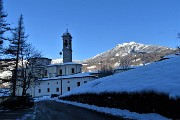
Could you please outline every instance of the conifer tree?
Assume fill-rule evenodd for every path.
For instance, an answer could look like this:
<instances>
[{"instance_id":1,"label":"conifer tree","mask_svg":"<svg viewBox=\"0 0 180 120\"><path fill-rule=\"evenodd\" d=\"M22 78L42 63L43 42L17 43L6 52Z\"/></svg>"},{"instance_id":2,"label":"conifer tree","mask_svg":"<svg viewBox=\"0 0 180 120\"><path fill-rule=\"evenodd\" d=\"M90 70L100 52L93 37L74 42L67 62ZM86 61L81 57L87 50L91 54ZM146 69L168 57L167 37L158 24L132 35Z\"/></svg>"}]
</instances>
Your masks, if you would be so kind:
<instances>
[{"instance_id":1,"label":"conifer tree","mask_svg":"<svg viewBox=\"0 0 180 120\"><path fill-rule=\"evenodd\" d=\"M21 60L22 64L23 67L23 57L26 51L26 49L27 45L26 40L28 36L25 35L25 30L23 22L23 16L21 15L19 19L17 27L12 31L12 39L10 39L10 43L9 47L6 52L10 54L14 57L15 57L16 60L15 65L16 63L15 68L15 70L14 68L12 79L13 91L12 95L15 96L16 86L17 76L18 78L17 74L18 70L18 64Z\"/></svg>"},{"instance_id":2,"label":"conifer tree","mask_svg":"<svg viewBox=\"0 0 180 120\"><path fill-rule=\"evenodd\" d=\"M3 8L3 0L0 0L0 57L2 55L3 51L3 46L4 40L6 40L8 39L4 37L4 33L9 30L10 30L9 26L10 25L6 23L6 19L7 15L4 11Z\"/></svg>"}]
</instances>

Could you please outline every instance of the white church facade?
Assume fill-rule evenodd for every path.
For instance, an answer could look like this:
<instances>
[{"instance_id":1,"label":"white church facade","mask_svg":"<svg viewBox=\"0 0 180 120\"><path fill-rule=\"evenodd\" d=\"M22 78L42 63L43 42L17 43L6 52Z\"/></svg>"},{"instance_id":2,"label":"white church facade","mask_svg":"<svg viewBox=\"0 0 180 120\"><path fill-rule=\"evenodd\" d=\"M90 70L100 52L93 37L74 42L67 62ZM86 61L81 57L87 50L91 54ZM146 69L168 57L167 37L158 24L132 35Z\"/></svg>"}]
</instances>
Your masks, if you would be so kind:
<instances>
[{"instance_id":1,"label":"white church facade","mask_svg":"<svg viewBox=\"0 0 180 120\"><path fill-rule=\"evenodd\" d=\"M82 85L97 78L97 77L89 73L82 73L82 64L80 64L72 62L72 37L68 30L63 34L62 38L63 44L63 63L55 64L49 64L51 63L51 59L46 58L42 58L38 59L42 63L44 63L44 73L43 77L39 79L37 84L30 87L27 91L27 93L28 93L34 97L38 97L47 95L58 94L60 95L72 90L73 89ZM17 96L22 94L22 88L18 88L16 91Z\"/></svg>"}]
</instances>

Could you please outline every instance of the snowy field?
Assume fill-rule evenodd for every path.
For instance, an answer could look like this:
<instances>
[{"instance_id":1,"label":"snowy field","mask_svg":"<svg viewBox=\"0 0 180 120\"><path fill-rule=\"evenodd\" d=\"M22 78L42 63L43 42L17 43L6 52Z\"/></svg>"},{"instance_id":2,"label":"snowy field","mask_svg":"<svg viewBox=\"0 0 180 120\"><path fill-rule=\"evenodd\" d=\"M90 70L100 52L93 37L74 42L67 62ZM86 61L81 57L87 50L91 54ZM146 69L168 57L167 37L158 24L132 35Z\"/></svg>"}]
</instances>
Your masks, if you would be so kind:
<instances>
[{"instance_id":1,"label":"snowy field","mask_svg":"<svg viewBox=\"0 0 180 120\"><path fill-rule=\"evenodd\" d=\"M166 56L166 58L170 58L163 61L157 62L144 66L142 66L132 70L130 70L126 72L115 74L114 75L91 81L71 91L66 93L61 96L68 96L73 94L90 93L112 92L133 92L150 91L154 91L157 93L163 93L168 94L170 98L177 99L175 98L180 98L180 76L179 72L180 68L180 56L174 55L168 55L170 56Z\"/></svg>"}]
</instances>

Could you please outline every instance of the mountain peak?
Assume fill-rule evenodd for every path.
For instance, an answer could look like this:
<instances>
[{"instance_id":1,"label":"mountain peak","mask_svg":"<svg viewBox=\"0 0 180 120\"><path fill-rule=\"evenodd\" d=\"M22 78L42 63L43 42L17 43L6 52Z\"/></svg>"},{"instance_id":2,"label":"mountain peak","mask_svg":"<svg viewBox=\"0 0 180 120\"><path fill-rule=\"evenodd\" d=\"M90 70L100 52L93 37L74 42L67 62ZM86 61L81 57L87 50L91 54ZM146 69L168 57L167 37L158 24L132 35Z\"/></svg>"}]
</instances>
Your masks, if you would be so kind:
<instances>
[{"instance_id":1,"label":"mountain peak","mask_svg":"<svg viewBox=\"0 0 180 120\"><path fill-rule=\"evenodd\" d=\"M130 41L132 42L119 44L118 43L117 47L121 47L129 45L136 45L141 43L137 43L133 41Z\"/></svg>"}]
</instances>

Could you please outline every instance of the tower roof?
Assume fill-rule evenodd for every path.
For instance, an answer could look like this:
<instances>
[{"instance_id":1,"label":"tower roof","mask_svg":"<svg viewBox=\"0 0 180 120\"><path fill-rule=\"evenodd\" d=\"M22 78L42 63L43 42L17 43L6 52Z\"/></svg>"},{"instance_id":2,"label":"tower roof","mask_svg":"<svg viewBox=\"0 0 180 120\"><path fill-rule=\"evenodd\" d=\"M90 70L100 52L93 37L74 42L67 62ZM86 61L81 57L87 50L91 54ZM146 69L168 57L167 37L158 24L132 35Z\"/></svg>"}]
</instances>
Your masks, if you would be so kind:
<instances>
[{"instance_id":1,"label":"tower roof","mask_svg":"<svg viewBox=\"0 0 180 120\"><path fill-rule=\"evenodd\" d=\"M67 28L65 33L63 33L63 37L65 35L70 35L71 37L71 35L68 31L68 30Z\"/></svg>"}]
</instances>

